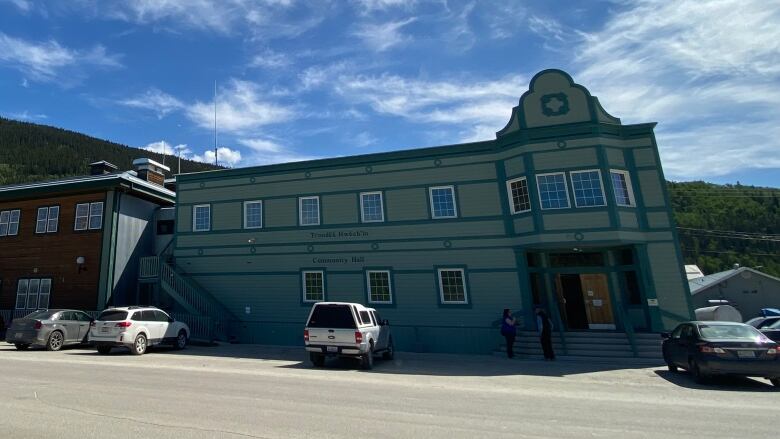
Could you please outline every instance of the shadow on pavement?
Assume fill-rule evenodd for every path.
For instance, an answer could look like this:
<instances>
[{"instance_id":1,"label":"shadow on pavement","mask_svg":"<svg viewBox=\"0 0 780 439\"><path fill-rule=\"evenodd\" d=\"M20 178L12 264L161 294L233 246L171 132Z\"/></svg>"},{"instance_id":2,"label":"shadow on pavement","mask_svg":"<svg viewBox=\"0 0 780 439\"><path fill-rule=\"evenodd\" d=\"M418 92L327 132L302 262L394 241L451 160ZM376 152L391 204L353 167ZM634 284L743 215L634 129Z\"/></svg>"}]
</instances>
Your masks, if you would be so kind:
<instances>
[{"instance_id":1,"label":"shadow on pavement","mask_svg":"<svg viewBox=\"0 0 780 439\"><path fill-rule=\"evenodd\" d=\"M666 370L655 370L656 374L667 381L678 386L691 389L716 391L735 392L773 392L779 390L768 381L760 378L755 379L736 376L719 376L713 377L707 384L699 384L686 372L682 371L678 372L673 372Z\"/></svg>"}]
</instances>

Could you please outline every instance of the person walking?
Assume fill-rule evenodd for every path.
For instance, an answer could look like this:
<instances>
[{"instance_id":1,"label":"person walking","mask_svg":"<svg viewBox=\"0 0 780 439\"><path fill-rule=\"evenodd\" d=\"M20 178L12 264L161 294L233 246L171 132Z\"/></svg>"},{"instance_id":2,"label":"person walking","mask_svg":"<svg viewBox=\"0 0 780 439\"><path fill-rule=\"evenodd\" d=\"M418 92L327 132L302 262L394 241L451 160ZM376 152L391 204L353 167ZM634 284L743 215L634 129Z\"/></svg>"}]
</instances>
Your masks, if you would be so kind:
<instances>
[{"instance_id":1,"label":"person walking","mask_svg":"<svg viewBox=\"0 0 780 439\"><path fill-rule=\"evenodd\" d=\"M553 349L551 337L553 328L553 324L551 320L544 310L540 308L536 309L537 321L537 326L545 361L551 361L555 360L555 355Z\"/></svg>"},{"instance_id":2,"label":"person walking","mask_svg":"<svg viewBox=\"0 0 780 439\"><path fill-rule=\"evenodd\" d=\"M501 327L501 334L505 337L507 349L507 354L508 358L513 358L514 356L513 348L516 336L516 319L512 315L510 309L504 309L502 318Z\"/></svg>"}]
</instances>

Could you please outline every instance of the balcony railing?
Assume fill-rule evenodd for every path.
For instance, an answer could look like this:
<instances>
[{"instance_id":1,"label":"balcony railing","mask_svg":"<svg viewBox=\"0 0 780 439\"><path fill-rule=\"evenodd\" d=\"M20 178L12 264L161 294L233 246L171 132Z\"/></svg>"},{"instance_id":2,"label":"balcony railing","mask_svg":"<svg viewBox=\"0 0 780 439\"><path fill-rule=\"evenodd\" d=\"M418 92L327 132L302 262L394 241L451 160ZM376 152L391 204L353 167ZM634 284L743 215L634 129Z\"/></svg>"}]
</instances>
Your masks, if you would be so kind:
<instances>
[{"instance_id":1,"label":"balcony railing","mask_svg":"<svg viewBox=\"0 0 780 439\"><path fill-rule=\"evenodd\" d=\"M144 279L150 279L159 277L160 267L160 258L157 256L149 256L145 257L141 257L139 264L139 278Z\"/></svg>"}]
</instances>

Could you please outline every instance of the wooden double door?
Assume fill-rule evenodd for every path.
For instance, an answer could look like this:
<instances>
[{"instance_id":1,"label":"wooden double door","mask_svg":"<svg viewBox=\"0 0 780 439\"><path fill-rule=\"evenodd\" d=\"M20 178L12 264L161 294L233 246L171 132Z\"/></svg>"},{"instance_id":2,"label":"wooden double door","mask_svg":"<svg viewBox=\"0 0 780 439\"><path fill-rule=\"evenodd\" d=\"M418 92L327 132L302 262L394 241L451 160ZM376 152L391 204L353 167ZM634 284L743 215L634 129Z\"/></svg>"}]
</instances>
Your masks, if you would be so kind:
<instances>
[{"instance_id":1,"label":"wooden double door","mask_svg":"<svg viewBox=\"0 0 780 439\"><path fill-rule=\"evenodd\" d=\"M608 284L607 274L583 274L573 273L556 275L556 292L562 319L568 330L598 329L603 330L616 329Z\"/></svg>"}]
</instances>

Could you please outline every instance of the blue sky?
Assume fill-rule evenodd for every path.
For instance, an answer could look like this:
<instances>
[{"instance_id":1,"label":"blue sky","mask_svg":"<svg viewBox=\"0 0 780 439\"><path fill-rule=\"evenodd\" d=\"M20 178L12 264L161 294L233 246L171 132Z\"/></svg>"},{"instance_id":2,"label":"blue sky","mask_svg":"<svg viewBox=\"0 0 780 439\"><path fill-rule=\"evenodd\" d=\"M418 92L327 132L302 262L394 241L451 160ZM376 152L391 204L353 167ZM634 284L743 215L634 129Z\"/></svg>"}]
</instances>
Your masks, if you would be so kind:
<instances>
[{"instance_id":1,"label":"blue sky","mask_svg":"<svg viewBox=\"0 0 780 439\"><path fill-rule=\"evenodd\" d=\"M774 2L747 0L691 1L683 0L539 1L311 0L68 1L0 0L0 115L62 127L133 146L170 151L178 147L186 157L213 162L213 92L217 80L220 161L236 167L493 139L506 122L533 74L545 68L563 68L598 97L606 109L627 123L659 122L656 131L667 178L780 186L780 7Z\"/></svg>"}]
</instances>

